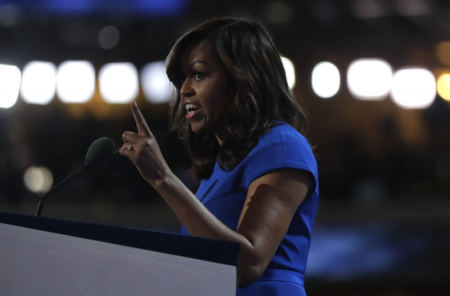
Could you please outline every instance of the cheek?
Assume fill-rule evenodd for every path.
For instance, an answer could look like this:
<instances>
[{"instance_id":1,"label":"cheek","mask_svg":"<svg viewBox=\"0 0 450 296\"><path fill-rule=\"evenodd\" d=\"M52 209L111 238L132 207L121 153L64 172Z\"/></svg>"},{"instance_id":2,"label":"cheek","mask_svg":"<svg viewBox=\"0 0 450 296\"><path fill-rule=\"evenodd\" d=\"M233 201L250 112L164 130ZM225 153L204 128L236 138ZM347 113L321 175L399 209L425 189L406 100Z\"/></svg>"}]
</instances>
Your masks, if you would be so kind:
<instances>
[{"instance_id":1,"label":"cheek","mask_svg":"<svg viewBox=\"0 0 450 296\"><path fill-rule=\"evenodd\" d=\"M224 81L224 82L216 86L216 91L215 93L217 94L216 103L222 107L226 107L226 106L230 105L233 99L233 93L234 93L229 83L228 83Z\"/></svg>"},{"instance_id":2,"label":"cheek","mask_svg":"<svg viewBox=\"0 0 450 296\"><path fill-rule=\"evenodd\" d=\"M207 92L209 94L205 96L204 104L207 117L211 119L216 119L223 118L226 114L229 108L229 107L233 100L233 93L230 88L228 84L224 83L215 84L210 87Z\"/></svg>"},{"instance_id":3,"label":"cheek","mask_svg":"<svg viewBox=\"0 0 450 296\"><path fill-rule=\"evenodd\" d=\"M223 94L225 95L220 96L216 102L212 107L213 109L214 107L215 118L223 118L228 114L230 105L232 101L232 99L231 95L227 95Z\"/></svg>"}]
</instances>

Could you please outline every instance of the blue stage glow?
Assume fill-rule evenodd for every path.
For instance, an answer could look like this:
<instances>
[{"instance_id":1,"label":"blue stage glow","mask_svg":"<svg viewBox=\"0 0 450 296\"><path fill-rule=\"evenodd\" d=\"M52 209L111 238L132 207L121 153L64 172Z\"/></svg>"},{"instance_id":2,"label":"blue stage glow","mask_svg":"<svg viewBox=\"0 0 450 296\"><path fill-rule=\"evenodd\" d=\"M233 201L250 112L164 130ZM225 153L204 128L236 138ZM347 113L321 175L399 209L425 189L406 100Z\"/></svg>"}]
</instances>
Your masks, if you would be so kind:
<instances>
[{"instance_id":1,"label":"blue stage glow","mask_svg":"<svg viewBox=\"0 0 450 296\"><path fill-rule=\"evenodd\" d=\"M40 14L61 15L95 15L107 13L129 14L147 16L174 16L179 14L186 8L188 0L75 0L0 0L0 5L12 4L21 8L27 13L32 14L36 13Z\"/></svg>"},{"instance_id":2,"label":"blue stage glow","mask_svg":"<svg viewBox=\"0 0 450 296\"><path fill-rule=\"evenodd\" d=\"M315 227L312 237L312 242L308 262L308 266L306 274L308 278L322 281L339 283L378 278L407 279L424 279L426 274L425 270L432 270L429 275L438 277L446 272L450 257L446 251L450 245L448 230L438 225L433 228L427 225L414 227L386 223L360 224L351 225L345 224L340 225L336 224L331 225L318 223ZM440 256L438 261L436 256Z\"/></svg>"}]
</instances>

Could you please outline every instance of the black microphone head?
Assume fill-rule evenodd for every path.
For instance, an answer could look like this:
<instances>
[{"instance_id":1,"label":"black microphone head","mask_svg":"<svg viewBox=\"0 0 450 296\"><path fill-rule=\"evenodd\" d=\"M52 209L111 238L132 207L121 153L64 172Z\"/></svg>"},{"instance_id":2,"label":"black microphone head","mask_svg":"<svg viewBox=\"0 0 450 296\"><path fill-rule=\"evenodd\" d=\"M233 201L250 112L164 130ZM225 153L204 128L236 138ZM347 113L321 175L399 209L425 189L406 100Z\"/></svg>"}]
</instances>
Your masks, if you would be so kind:
<instances>
[{"instance_id":1,"label":"black microphone head","mask_svg":"<svg viewBox=\"0 0 450 296\"><path fill-rule=\"evenodd\" d=\"M102 137L95 140L89 147L86 154L84 161L84 168L88 171L89 175L95 176L101 172L111 158L114 152L115 148L115 144L113 140L107 137Z\"/></svg>"}]
</instances>

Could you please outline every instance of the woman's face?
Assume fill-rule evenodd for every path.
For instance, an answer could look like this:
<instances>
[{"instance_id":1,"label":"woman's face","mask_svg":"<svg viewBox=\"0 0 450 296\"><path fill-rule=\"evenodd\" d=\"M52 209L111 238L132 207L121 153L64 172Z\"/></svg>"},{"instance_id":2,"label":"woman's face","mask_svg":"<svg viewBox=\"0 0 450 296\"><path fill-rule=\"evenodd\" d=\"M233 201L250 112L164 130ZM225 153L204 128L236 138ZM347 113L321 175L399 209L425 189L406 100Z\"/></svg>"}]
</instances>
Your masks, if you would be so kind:
<instances>
[{"instance_id":1,"label":"woman's face","mask_svg":"<svg viewBox=\"0 0 450 296\"><path fill-rule=\"evenodd\" d=\"M226 116L228 108L233 98L233 93L231 85L224 68L213 48L212 42L206 39L199 43L187 48L181 57L181 69L184 79L180 89L181 106L185 115L185 119L189 121L192 131L196 132L211 124L220 122Z\"/></svg>"}]
</instances>

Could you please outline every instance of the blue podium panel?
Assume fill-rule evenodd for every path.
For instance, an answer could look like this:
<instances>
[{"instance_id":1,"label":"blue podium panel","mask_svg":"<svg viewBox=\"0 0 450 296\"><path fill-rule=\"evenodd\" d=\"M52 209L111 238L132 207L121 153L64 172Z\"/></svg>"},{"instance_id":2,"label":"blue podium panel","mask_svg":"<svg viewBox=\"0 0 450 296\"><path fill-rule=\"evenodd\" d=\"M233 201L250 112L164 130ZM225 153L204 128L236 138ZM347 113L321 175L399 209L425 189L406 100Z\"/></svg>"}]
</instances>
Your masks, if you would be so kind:
<instances>
[{"instance_id":1,"label":"blue podium panel","mask_svg":"<svg viewBox=\"0 0 450 296\"><path fill-rule=\"evenodd\" d=\"M29 216L0 213L0 295L216 295L235 295L236 287L236 264L240 247L233 243L138 229L133 229Z\"/></svg>"}]
</instances>

